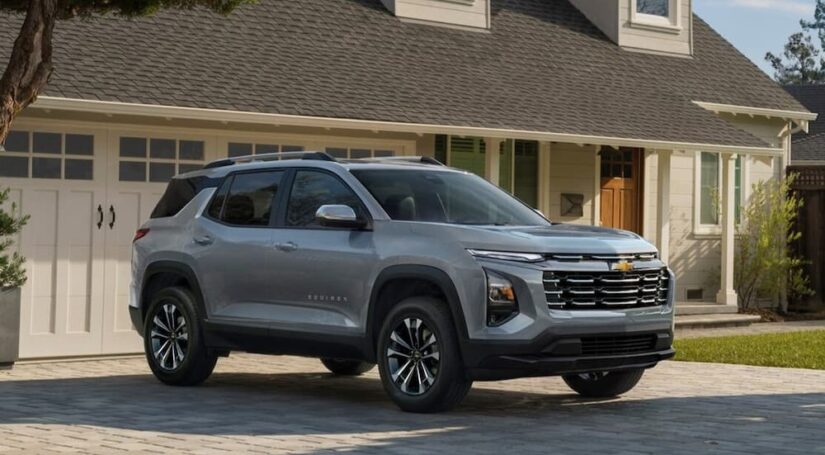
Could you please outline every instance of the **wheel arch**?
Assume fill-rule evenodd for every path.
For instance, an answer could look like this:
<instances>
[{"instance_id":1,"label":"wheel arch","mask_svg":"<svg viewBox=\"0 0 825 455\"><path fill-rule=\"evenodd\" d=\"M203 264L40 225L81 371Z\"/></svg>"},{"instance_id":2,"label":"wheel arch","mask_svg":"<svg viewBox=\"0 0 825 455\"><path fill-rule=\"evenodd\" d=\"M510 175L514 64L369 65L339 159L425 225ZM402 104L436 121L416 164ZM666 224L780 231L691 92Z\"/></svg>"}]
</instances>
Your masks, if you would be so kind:
<instances>
[{"instance_id":1,"label":"wheel arch","mask_svg":"<svg viewBox=\"0 0 825 455\"><path fill-rule=\"evenodd\" d=\"M463 354L465 344L469 337L467 326L459 295L453 281L446 272L436 267L420 265L395 265L383 270L375 281L371 293L366 328L367 352L370 356L370 360L374 361L375 351L378 336L383 318L397 302L404 298L419 295L434 295L419 286L425 284L430 286L430 290L438 292L438 296L443 298L449 308L460 344L460 348Z\"/></svg>"},{"instance_id":2,"label":"wheel arch","mask_svg":"<svg viewBox=\"0 0 825 455\"><path fill-rule=\"evenodd\" d=\"M196 275L192 269L187 265L179 262L171 261L158 261L147 265L142 282L138 302L141 316L144 317L152 295L161 289L172 286L186 286L194 295L198 312L205 317L206 315L204 300L200 285Z\"/></svg>"}]
</instances>

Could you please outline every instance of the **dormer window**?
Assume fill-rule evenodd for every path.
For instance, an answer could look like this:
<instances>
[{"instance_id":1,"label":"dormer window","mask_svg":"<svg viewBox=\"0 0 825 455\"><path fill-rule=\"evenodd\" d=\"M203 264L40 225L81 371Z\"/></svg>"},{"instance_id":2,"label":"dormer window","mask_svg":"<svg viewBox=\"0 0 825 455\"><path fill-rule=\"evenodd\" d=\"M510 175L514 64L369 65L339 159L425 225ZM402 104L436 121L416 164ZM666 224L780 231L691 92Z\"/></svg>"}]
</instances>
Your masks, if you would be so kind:
<instances>
[{"instance_id":1,"label":"dormer window","mask_svg":"<svg viewBox=\"0 0 825 455\"><path fill-rule=\"evenodd\" d=\"M630 0L631 6L631 27L643 28L666 32L677 33L681 30L680 8L681 0Z\"/></svg>"}]
</instances>

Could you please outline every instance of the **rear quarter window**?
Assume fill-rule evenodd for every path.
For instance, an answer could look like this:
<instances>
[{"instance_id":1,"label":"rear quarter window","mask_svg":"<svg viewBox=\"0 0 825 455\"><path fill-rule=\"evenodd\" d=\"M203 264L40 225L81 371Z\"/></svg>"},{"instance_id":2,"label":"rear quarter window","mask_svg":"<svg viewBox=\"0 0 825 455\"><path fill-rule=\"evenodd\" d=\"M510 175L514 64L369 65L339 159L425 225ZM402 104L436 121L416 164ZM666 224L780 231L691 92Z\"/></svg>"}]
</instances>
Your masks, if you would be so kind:
<instances>
[{"instance_id":1,"label":"rear quarter window","mask_svg":"<svg viewBox=\"0 0 825 455\"><path fill-rule=\"evenodd\" d=\"M183 179L172 179L168 185L163 195L151 214L151 218L162 218L175 216L203 189L216 187L220 181L219 179L213 179L202 176Z\"/></svg>"}]
</instances>

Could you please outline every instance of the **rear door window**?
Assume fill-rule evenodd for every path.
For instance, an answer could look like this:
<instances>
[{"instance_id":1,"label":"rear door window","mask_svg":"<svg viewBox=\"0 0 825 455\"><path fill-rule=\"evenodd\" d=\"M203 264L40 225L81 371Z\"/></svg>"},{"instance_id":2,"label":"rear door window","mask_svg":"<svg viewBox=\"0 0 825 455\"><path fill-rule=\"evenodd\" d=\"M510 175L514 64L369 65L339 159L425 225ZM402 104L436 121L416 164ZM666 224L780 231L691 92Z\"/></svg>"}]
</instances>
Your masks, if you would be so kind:
<instances>
[{"instance_id":1,"label":"rear door window","mask_svg":"<svg viewBox=\"0 0 825 455\"><path fill-rule=\"evenodd\" d=\"M221 186L212 201L207 211L209 217L234 226L268 226L275 209L274 205L283 176L284 171L266 171L260 172L237 174L228 178Z\"/></svg>"}]
</instances>

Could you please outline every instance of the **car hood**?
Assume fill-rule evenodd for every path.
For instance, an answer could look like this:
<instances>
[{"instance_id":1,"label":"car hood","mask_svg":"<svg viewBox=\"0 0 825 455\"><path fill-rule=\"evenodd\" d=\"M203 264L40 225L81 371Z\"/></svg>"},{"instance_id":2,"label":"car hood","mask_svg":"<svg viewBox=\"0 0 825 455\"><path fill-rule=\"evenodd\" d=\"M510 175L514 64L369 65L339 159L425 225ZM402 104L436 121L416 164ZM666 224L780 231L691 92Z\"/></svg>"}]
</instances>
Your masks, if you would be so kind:
<instances>
[{"instance_id":1,"label":"car hood","mask_svg":"<svg viewBox=\"0 0 825 455\"><path fill-rule=\"evenodd\" d=\"M656 252L656 248L638 235L632 232L589 226L566 224L555 224L550 226L533 227L440 225L446 232L436 234L451 236L466 248L496 251L569 254L615 254L648 253Z\"/></svg>"}]
</instances>

